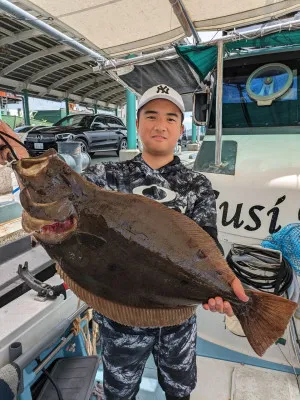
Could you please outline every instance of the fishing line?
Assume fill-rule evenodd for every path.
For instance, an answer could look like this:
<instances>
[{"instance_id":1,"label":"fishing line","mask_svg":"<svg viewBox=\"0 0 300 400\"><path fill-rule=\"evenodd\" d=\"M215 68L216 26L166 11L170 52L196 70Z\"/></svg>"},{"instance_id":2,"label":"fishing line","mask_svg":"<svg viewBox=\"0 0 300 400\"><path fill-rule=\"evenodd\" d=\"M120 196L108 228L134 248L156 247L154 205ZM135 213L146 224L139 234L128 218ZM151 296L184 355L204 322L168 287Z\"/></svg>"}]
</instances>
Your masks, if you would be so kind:
<instances>
[{"instance_id":1,"label":"fishing line","mask_svg":"<svg viewBox=\"0 0 300 400\"><path fill-rule=\"evenodd\" d=\"M11 145L7 140L5 137L7 137L13 140L17 143L22 146L26 149L26 146L20 141L14 137L2 131L0 131L0 138L4 141L5 145L0 145L0 151L7 147L10 151L16 160L20 160L19 159Z\"/></svg>"}]
</instances>

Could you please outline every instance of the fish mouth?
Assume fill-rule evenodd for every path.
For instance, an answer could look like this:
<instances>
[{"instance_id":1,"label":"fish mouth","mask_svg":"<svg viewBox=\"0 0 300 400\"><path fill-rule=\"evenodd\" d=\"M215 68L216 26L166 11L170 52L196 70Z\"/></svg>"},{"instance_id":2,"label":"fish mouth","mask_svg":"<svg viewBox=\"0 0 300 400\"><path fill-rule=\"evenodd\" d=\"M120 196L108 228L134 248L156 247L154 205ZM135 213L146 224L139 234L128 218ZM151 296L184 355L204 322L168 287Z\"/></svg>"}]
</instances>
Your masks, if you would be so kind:
<instances>
[{"instance_id":1,"label":"fish mouth","mask_svg":"<svg viewBox=\"0 0 300 400\"><path fill-rule=\"evenodd\" d=\"M50 244L57 244L62 242L66 240L76 229L78 225L78 219L73 215L69 217L62 221L51 221L39 220L29 216L26 212L23 212L22 221L23 229L27 232L29 232L39 241Z\"/></svg>"}]
</instances>

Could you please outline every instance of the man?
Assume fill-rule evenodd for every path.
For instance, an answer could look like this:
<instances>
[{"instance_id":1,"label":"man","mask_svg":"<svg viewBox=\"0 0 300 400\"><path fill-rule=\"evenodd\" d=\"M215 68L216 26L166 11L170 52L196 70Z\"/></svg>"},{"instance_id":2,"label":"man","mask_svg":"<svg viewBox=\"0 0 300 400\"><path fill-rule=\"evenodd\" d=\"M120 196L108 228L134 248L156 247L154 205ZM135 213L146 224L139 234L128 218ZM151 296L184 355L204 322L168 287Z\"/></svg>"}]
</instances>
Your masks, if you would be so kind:
<instances>
[{"instance_id":1,"label":"man","mask_svg":"<svg viewBox=\"0 0 300 400\"><path fill-rule=\"evenodd\" d=\"M190 217L212 236L218 245L217 234L215 197L209 181L204 175L185 168L174 154L174 148L183 131L184 104L180 95L173 89L165 85L157 85L146 91L139 101L136 126L143 144L143 152L132 160L124 162L98 164L89 168L85 174L88 180L106 189L143 195L160 202ZM152 352L158 369L159 382L166 394L167 400L188 400L196 384L196 319L194 314L180 325L161 328L143 328L124 326L95 313L95 319L102 323L101 332L102 356L104 372L104 391L106 400L132 400L136 397L144 368L148 357ZM233 315L232 308L228 302L224 302L219 296L203 305L204 309ZM232 282L232 287L237 297L244 301L248 299L238 278Z\"/></svg>"}]
</instances>

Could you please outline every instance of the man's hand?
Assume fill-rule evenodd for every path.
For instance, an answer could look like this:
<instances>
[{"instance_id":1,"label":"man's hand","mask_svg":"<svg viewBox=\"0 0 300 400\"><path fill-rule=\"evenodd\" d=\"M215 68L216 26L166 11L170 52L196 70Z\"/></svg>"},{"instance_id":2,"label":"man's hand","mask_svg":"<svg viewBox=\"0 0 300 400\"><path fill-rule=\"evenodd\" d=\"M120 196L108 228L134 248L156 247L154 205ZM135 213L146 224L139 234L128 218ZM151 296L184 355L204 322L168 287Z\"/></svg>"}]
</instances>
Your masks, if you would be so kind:
<instances>
[{"instance_id":1,"label":"man's hand","mask_svg":"<svg viewBox=\"0 0 300 400\"><path fill-rule=\"evenodd\" d=\"M225 301L220 297L216 297L208 300L208 303L202 305L205 310L209 310L213 312L225 313L226 315L230 317L234 315L232 308L229 302ZM231 286L235 294L241 301L246 302L250 299L249 298L246 294L242 285L239 279L235 278L232 283Z\"/></svg>"},{"instance_id":2,"label":"man's hand","mask_svg":"<svg viewBox=\"0 0 300 400\"><path fill-rule=\"evenodd\" d=\"M1 131L8 134L14 138L18 139L19 141L18 135L6 124L2 121L0 119L0 165L5 165L5 164L13 159L13 157L10 150L6 147L1 149L2 145L5 145L5 143L1 138ZM5 136L5 138L9 143L18 157L19 159L24 157L28 157L29 156L27 150L22 146L12 139L9 138Z\"/></svg>"}]
</instances>

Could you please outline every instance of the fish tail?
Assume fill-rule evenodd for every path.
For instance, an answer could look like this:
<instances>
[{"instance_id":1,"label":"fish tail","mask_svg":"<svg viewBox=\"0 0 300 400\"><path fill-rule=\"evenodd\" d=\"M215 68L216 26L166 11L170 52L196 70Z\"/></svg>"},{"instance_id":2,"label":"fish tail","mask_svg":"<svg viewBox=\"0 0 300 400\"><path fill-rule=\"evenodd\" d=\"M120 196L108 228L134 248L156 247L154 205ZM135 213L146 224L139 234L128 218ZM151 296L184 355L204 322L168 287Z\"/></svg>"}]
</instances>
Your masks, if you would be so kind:
<instances>
[{"instance_id":1,"label":"fish tail","mask_svg":"<svg viewBox=\"0 0 300 400\"><path fill-rule=\"evenodd\" d=\"M291 301L276 295L258 291L246 290L246 292L249 297L249 301L241 306L241 302L240 304L232 307L238 319L251 346L256 353L260 356L264 354L266 350L282 336L291 318L297 307L297 303Z\"/></svg>"}]
</instances>

